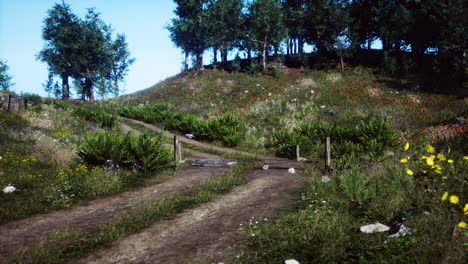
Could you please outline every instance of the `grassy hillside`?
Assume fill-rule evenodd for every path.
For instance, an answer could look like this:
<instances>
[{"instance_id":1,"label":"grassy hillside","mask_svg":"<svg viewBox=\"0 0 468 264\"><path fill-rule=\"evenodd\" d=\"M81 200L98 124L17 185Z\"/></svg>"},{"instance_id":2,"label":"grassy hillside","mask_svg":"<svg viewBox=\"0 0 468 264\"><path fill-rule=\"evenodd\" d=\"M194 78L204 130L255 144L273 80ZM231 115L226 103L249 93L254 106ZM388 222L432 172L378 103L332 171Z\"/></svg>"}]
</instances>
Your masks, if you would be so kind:
<instances>
[{"instance_id":1,"label":"grassy hillside","mask_svg":"<svg viewBox=\"0 0 468 264\"><path fill-rule=\"evenodd\" d=\"M345 72L329 71L314 71L276 76L237 74L216 71L184 74L167 80L149 89L121 99L123 104L170 104L172 111L194 114L199 120L209 120L225 112L235 113L245 125L244 135L236 148L295 158L295 145L301 145L302 156L312 161L312 166L304 172L312 177L308 188L302 193L299 208L273 222L253 222L239 230L246 233L247 241L236 254L238 263L280 263L286 259L295 259L303 263L457 263L463 259L467 238L462 231L466 221L468 146L467 101L455 96L418 92L417 85L400 80L381 79L373 75L369 69L356 68ZM402 223L412 229L411 235L389 238L387 233L364 234L353 231L355 227L375 222L394 226ZM323 138L331 135L334 171L324 179L320 170L323 163ZM154 122L164 125L173 121Z\"/></svg>"}]
</instances>

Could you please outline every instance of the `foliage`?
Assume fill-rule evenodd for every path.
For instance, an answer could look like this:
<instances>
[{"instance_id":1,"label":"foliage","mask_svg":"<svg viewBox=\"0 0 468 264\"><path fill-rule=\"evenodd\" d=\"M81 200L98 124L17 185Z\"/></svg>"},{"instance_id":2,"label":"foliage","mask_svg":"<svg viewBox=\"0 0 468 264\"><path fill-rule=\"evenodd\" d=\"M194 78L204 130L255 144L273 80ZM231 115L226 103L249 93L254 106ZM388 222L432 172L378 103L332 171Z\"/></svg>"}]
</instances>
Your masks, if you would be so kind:
<instances>
[{"instance_id":1,"label":"foliage","mask_svg":"<svg viewBox=\"0 0 468 264\"><path fill-rule=\"evenodd\" d=\"M136 169L140 169L145 172L152 171L165 167L169 167L173 165L171 152L163 146L163 139L162 135L154 137L149 136L146 132L138 136L134 136L130 132L122 136L115 131L106 131L102 130L95 134L87 136L79 147L78 154L85 161L90 164L97 165L102 165L106 164L110 161L114 164L119 166Z\"/></svg>"},{"instance_id":2,"label":"foliage","mask_svg":"<svg viewBox=\"0 0 468 264\"><path fill-rule=\"evenodd\" d=\"M12 77L6 72L9 70L9 66L4 61L0 59L0 90L4 90L5 91L9 89L10 87L14 85L15 84L11 82Z\"/></svg>"},{"instance_id":3,"label":"foliage","mask_svg":"<svg viewBox=\"0 0 468 264\"><path fill-rule=\"evenodd\" d=\"M73 115L79 118L81 118L90 121L95 122L101 125L101 127L107 128L111 128L115 126L117 122L118 117L115 115L109 114L105 112L87 107L75 107L73 111Z\"/></svg>"},{"instance_id":4,"label":"foliage","mask_svg":"<svg viewBox=\"0 0 468 264\"><path fill-rule=\"evenodd\" d=\"M241 121L239 117L231 113L226 113L213 119L209 121L209 125L208 125L210 133L209 137L213 140L217 140L221 141L225 145L229 147L236 146L240 141L243 135L244 131L244 125L242 121Z\"/></svg>"}]
</instances>

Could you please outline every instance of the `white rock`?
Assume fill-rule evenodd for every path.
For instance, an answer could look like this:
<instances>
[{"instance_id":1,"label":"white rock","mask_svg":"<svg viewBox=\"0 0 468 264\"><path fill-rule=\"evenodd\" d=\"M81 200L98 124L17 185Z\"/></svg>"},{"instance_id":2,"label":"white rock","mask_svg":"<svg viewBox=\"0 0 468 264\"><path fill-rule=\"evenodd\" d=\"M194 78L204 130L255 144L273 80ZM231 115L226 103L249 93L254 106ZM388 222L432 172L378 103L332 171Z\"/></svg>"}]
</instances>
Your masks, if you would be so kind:
<instances>
[{"instance_id":1,"label":"white rock","mask_svg":"<svg viewBox=\"0 0 468 264\"><path fill-rule=\"evenodd\" d=\"M228 162L227 165L232 166L237 164L237 162Z\"/></svg>"},{"instance_id":2,"label":"white rock","mask_svg":"<svg viewBox=\"0 0 468 264\"><path fill-rule=\"evenodd\" d=\"M288 173L295 174L295 169L293 168L289 168L288 171Z\"/></svg>"},{"instance_id":3,"label":"white rock","mask_svg":"<svg viewBox=\"0 0 468 264\"><path fill-rule=\"evenodd\" d=\"M320 108L322 108L322 109L326 107L325 105L321 105Z\"/></svg>"},{"instance_id":4,"label":"white rock","mask_svg":"<svg viewBox=\"0 0 468 264\"><path fill-rule=\"evenodd\" d=\"M300 264L297 260L291 259L289 260L285 260L285 264Z\"/></svg>"},{"instance_id":5,"label":"white rock","mask_svg":"<svg viewBox=\"0 0 468 264\"><path fill-rule=\"evenodd\" d=\"M321 182L324 183L329 182L330 181L330 177L326 176L322 176L321 178Z\"/></svg>"},{"instance_id":6,"label":"white rock","mask_svg":"<svg viewBox=\"0 0 468 264\"><path fill-rule=\"evenodd\" d=\"M179 163L183 164L183 163L187 162L184 160L179 160Z\"/></svg>"},{"instance_id":7,"label":"white rock","mask_svg":"<svg viewBox=\"0 0 468 264\"><path fill-rule=\"evenodd\" d=\"M269 165L263 165L262 168L264 170L268 170L269 169Z\"/></svg>"},{"instance_id":8,"label":"white rock","mask_svg":"<svg viewBox=\"0 0 468 264\"><path fill-rule=\"evenodd\" d=\"M4 193L11 193L17 190L16 189L14 186L8 185L10 186L5 187L3 190Z\"/></svg>"},{"instance_id":9,"label":"white rock","mask_svg":"<svg viewBox=\"0 0 468 264\"><path fill-rule=\"evenodd\" d=\"M194 134L185 134L186 137L190 139L191 139L195 138Z\"/></svg>"},{"instance_id":10,"label":"white rock","mask_svg":"<svg viewBox=\"0 0 468 264\"><path fill-rule=\"evenodd\" d=\"M384 232L389 230L391 228L387 226L380 223L375 223L373 224L365 225L360 227L359 230L364 233L369 233Z\"/></svg>"}]
</instances>

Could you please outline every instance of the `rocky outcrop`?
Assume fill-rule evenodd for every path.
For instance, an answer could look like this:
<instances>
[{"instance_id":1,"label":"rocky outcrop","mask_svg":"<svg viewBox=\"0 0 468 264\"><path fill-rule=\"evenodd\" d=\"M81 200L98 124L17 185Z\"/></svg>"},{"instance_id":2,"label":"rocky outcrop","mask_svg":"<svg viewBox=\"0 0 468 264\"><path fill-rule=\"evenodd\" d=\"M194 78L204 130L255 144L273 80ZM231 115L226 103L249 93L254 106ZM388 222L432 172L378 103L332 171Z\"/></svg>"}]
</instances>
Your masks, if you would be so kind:
<instances>
[{"instance_id":1,"label":"rocky outcrop","mask_svg":"<svg viewBox=\"0 0 468 264\"><path fill-rule=\"evenodd\" d=\"M22 96L15 96L11 95L8 93L0 93L0 110L12 112L15 112L26 109L27 104L26 100L27 99Z\"/></svg>"}]
</instances>

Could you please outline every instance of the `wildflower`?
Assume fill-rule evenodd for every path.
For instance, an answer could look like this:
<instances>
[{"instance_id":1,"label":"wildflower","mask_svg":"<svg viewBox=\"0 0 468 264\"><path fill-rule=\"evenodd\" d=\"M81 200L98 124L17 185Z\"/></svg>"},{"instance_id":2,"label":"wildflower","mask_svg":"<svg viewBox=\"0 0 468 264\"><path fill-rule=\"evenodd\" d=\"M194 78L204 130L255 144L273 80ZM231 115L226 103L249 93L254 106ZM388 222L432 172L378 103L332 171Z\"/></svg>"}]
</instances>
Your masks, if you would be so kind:
<instances>
[{"instance_id":1,"label":"wildflower","mask_svg":"<svg viewBox=\"0 0 468 264\"><path fill-rule=\"evenodd\" d=\"M272 96L272 95L271 91L269 94L268 92L268 96Z\"/></svg>"},{"instance_id":2,"label":"wildflower","mask_svg":"<svg viewBox=\"0 0 468 264\"><path fill-rule=\"evenodd\" d=\"M402 163L407 163L408 161L408 159L406 158L402 159L399 161Z\"/></svg>"},{"instance_id":3,"label":"wildflower","mask_svg":"<svg viewBox=\"0 0 468 264\"><path fill-rule=\"evenodd\" d=\"M326 107L325 105L321 105L320 108L322 108L322 109Z\"/></svg>"},{"instance_id":4,"label":"wildflower","mask_svg":"<svg viewBox=\"0 0 468 264\"><path fill-rule=\"evenodd\" d=\"M449 201L454 204L457 204L459 202L459 198L455 195L453 195L449 197Z\"/></svg>"},{"instance_id":5,"label":"wildflower","mask_svg":"<svg viewBox=\"0 0 468 264\"><path fill-rule=\"evenodd\" d=\"M442 154L437 154L437 158L441 161L445 161L446 159L446 157Z\"/></svg>"},{"instance_id":6,"label":"wildflower","mask_svg":"<svg viewBox=\"0 0 468 264\"><path fill-rule=\"evenodd\" d=\"M409 142L407 142L404 147L404 150L408 150L409 148Z\"/></svg>"},{"instance_id":7,"label":"wildflower","mask_svg":"<svg viewBox=\"0 0 468 264\"><path fill-rule=\"evenodd\" d=\"M446 200L448 196L448 192L444 192L443 196L441 198L442 201L445 201Z\"/></svg>"},{"instance_id":8,"label":"wildflower","mask_svg":"<svg viewBox=\"0 0 468 264\"><path fill-rule=\"evenodd\" d=\"M468 156L464 156L464 160L468 160Z\"/></svg>"},{"instance_id":9,"label":"wildflower","mask_svg":"<svg viewBox=\"0 0 468 264\"><path fill-rule=\"evenodd\" d=\"M428 172L425 170L423 170L422 173L425 174Z\"/></svg>"},{"instance_id":10,"label":"wildflower","mask_svg":"<svg viewBox=\"0 0 468 264\"><path fill-rule=\"evenodd\" d=\"M464 214L467 215L468 215L468 203L466 203L464 207Z\"/></svg>"},{"instance_id":11,"label":"wildflower","mask_svg":"<svg viewBox=\"0 0 468 264\"><path fill-rule=\"evenodd\" d=\"M426 146L426 151L429 153L433 153L435 150L433 146L429 145Z\"/></svg>"},{"instance_id":12,"label":"wildflower","mask_svg":"<svg viewBox=\"0 0 468 264\"><path fill-rule=\"evenodd\" d=\"M406 171L408 175L414 175L414 172L412 170L408 169L406 170L408 171Z\"/></svg>"},{"instance_id":13,"label":"wildflower","mask_svg":"<svg viewBox=\"0 0 468 264\"><path fill-rule=\"evenodd\" d=\"M434 172L438 174L441 174L442 173L441 170L435 170Z\"/></svg>"},{"instance_id":14,"label":"wildflower","mask_svg":"<svg viewBox=\"0 0 468 264\"><path fill-rule=\"evenodd\" d=\"M466 222L463 222L463 221L459 223L458 224L459 227L464 228L467 226Z\"/></svg>"},{"instance_id":15,"label":"wildflower","mask_svg":"<svg viewBox=\"0 0 468 264\"><path fill-rule=\"evenodd\" d=\"M450 159L446 162L451 163L455 162L454 161Z\"/></svg>"},{"instance_id":16,"label":"wildflower","mask_svg":"<svg viewBox=\"0 0 468 264\"><path fill-rule=\"evenodd\" d=\"M434 165L434 160L435 156L431 156L427 158L426 161L427 165L432 166Z\"/></svg>"},{"instance_id":17,"label":"wildflower","mask_svg":"<svg viewBox=\"0 0 468 264\"><path fill-rule=\"evenodd\" d=\"M443 177L441 178L445 180L449 178L447 176L443 176Z\"/></svg>"},{"instance_id":18,"label":"wildflower","mask_svg":"<svg viewBox=\"0 0 468 264\"><path fill-rule=\"evenodd\" d=\"M439 165L434 165L430 168L437 170L441 170L443 168Z\"/></svg>"},{"instance_id":19,"label":"wildflower","mask_svg":"<svg viewBox=\"0 0 468 264\"><path fill-rule=\"evenodd\" d=\"M4 193L11 193L17 190L16 189L14 186L8 185L10 186L6 186L3 190Z\"/></svg>"}]
</instances>

